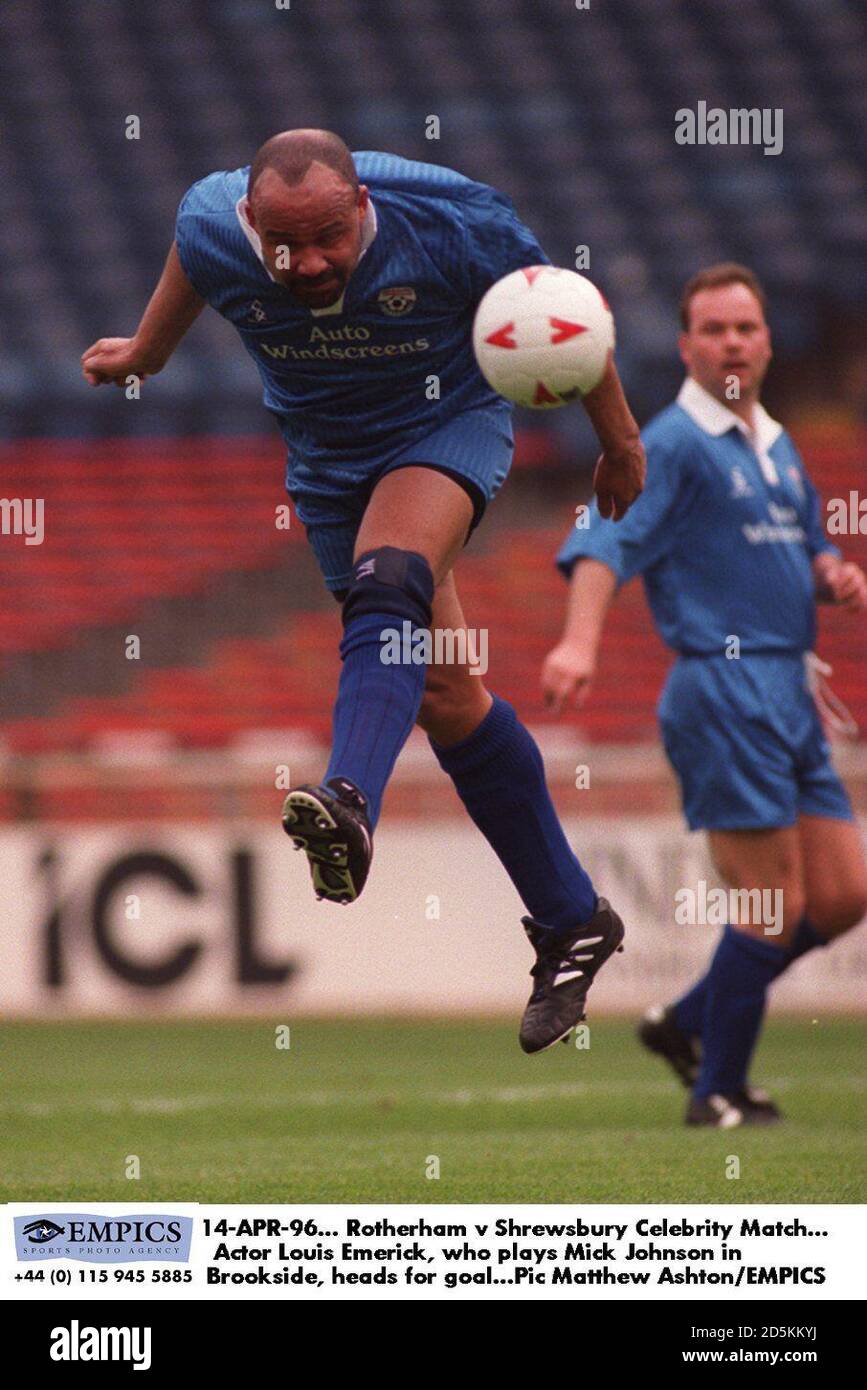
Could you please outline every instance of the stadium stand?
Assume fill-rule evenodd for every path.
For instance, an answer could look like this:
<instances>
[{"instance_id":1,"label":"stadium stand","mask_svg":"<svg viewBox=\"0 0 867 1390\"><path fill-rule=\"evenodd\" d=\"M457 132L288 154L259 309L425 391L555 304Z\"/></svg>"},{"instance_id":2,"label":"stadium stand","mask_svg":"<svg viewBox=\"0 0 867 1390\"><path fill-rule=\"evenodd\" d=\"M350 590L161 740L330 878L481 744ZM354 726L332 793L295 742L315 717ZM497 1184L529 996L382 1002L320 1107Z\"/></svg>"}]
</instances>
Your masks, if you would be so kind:
<instances>
[{"instance_id":1,"label":"stadium stand","mask_svg":"<svg viewBox=\"0 0 867 1390\"><path fill-rule=\"evenodd\" d=\"M576 245L590 246L590 274L606 289L619 325L618 363L640 421L671 398L681 376L673 348L679 285L698 265L733 256L755 266L770 292L778 370L769 379L769 405L788 422L799 412L798 437L825 496L844 496L863 473L863 427L854 418L867 397L867 346L857 325L867 297L860 257L867 228L867 15L849 0L738 0L737 19L715 0L620 0L616 15L595 5L592 23L567 0L519 0L327 0L282 10L250 0L152 0L145 6L38 1L0 8L4 79L0 87L0 181L15 192L15 215L0 226L0 360L1 496L45 497L51 522L39 548L5 535L0 550L0 746L20 761L109 748L218 751L242 746L257 729L323 741L337 668L338 610L324 593L298 524L278 530L275 509L283 504L281 445L265 428L258 377L227 325L211 312L201 317L163 375L147 383L139 401L83 384L78 356L97 336L132 331L164 259L179 198L192 182L215 168L239 166L276 129L319 124L340 131L354 148L380 148L456 167L507 191L557 263L573 265ZM594 441L580 409L519 417L518 477L537 480L544 502L525 517L508 503L517 475L461 561L461 584L471 624L491 630L489 679L535 726L557 731L539 703L539 662L557 634L565 591L549 561L577 498L588 491ZM600 684L588 710L563 715L568 731L601 745L655 740L654 702L669 659L652 633L639 585L624 593L606 635ZM744 106L785 107L785 147L773 158L750 146L676 146L673 113L700 100L727 106L736 98ZM844 616L822 614L820 652L835 666L835 685L867 728L867 680ZM0 814L28 815L27 796L0 790ZM850 413L844 425L814 412L825 401ZM867 539L848 537L846 552L866 562ZM141 661L125 659L128 636L141 638ZM425 138L430 114L440 120L439 139ZM84 812L81 792L71 787L68 807ZM191 809L181 788L170 814ZM513 563L506 577L497 557L507 550ZM734 201L751 215L732 219Z\"/></svg>"},{"instance_id":2,"label":"stadium stand","mask_svg":"<svg viewBox=\"0 0 867 1390\"><path fill-rule=\"evenodd\" d=\"M272 442L194 440L176 444L32 445L20 466L52 496L51 524L42 547L0 549L0 579L10 599L0 632L6 710L0 736L12 752L27 753L86 748L119 731L151 731L184 748L225 747L249 729L299 729L326 741L338 671L339 612L317 582L299 524L277 530L279 451ZM560 632L566 591L551 563L569 520L558 526L503 524L494 508L485 528L461 561L460 588L470 626L489 629L489 681L537 725L548 721L539 692L540 664ZM654 706L669 659L653 633L640 584L622 593L606 633L598 685L588 709L562 715L586 740L622 744L655 738ZM867 673L844 614L823 614L821 653L835 667L836 685L862 725L867 725ZM860 450L815 444L807 460L825 496L848 496ZM51 689L16 686L16 669L34 670L29 656L46 654ZM846 553L867 563L867 536L845 537ZM100 693L117 681L117 693L86 694L91 663L99 664ZM124 658L128 636L140 636L144 660ZM9 700L17 687L25 717L9 718Z\"/></svg>"},{"instance_id":3,"label":"stadium stand","mask_svg":"<svg viewBox=\"0 0 867 1390\"><path fill-rule=\"evenodd\" d=\"M685 275L713 259L738 258L754 266L772 293L778 351L790 355L816 348L828 304L847 314L867 297L861 262L867 215L867 155L863 140L867 86L867 21L863 7L840 0L737 1L736 12L714 0L620 0L616 14L597 6L590 21L570 3L496 0L324 0L283 9L246 0L152 0L142 7L84 0L68 7L35 0L0 9L5 75L0 91L0 122L11 137L0 146L0 182L15 190L15 215L0 231L4 274L0 297L0 367L5 433L72 437L261 430L256 375L217 316L207 315L146 399L132 406L118 393L83 391L77 355L100 334L131 332L165 256L177 203L188 185L214 168L241 166L267 135L292 125L324 125L340 131L355 148L380 148L457 167L508 192L558 264L573 265L576 244L590 246L592 274L605 289L619 322L622 372L641 416L657 406L677 378L671 352L677 291ZM702 100L728 107L734 92L744 107L785 107L784 149L770 158L753 146L677 146L673 140L674 111ZM425 138L427 114L440 117L439 139ZM731 218L733 199L751 208L750 217ZM577 430L577 412L560 426Z\"/></svg>"}]
</instances>

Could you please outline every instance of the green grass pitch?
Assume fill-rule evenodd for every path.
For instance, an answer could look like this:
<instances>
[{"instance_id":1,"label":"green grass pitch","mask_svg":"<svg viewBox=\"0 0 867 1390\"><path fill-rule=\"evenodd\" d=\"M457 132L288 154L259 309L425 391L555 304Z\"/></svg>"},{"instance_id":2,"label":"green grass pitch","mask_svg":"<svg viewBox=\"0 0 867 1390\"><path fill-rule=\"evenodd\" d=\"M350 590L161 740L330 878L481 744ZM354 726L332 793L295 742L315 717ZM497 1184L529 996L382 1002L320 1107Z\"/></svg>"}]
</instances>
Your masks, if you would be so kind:
<instances>
[{"instance_id":1,"label":"green grass pitch","mask_svg":"<svg viewBox=\"0 0 867 1390\"><path fill-rule=\"evenodd\" d=\"M857 1202L865 1200L863 1022L856 1019L779 1019L770 1020L753 1073L786 1110L786 1123L773 1130L697 1131L683 1128L684 1093L661 1063L642 1052L625 1020L592 1019L589 1051L563 1045L529 1060L518 1050L515 1024L487 1021L321 1020L292 1023L289 1050L274 1047L277 1021L8 1023L0 1030L3 1060L0 1099L0 1199L17 1201L390 1202ZM124 1177L127 1155L140 1158L141 1179ZM726 1178L727 1156L740 1159L740 1179ZM424 1176L430 1155L439 1158L439 1180Z\"/></svg>"}]
</instances>

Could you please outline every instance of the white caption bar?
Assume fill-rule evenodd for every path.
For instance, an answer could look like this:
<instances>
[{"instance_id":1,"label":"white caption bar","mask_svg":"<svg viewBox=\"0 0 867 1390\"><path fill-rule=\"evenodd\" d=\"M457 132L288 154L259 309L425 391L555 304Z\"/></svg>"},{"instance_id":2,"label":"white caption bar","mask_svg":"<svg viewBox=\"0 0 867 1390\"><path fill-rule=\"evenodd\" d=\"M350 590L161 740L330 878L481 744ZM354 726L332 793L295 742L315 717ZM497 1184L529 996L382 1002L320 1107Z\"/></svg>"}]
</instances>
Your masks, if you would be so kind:
<instances>
[{"instance_id":1,"label":"white caption bar","mask_svg":"<svg viewBox=\"0 0 867 1390\"><path fill-rule=\"evenodd\" d=\"M864 1296L858 1252L867 1238L865 1208L849 1205L571 1205L192 1205L128 1203L11 1204L3 1208L0 1241L0 1297L12 1299L327 1299L462 1299L801 1300L852 1299Z\"/></svg>"}]
</instances>

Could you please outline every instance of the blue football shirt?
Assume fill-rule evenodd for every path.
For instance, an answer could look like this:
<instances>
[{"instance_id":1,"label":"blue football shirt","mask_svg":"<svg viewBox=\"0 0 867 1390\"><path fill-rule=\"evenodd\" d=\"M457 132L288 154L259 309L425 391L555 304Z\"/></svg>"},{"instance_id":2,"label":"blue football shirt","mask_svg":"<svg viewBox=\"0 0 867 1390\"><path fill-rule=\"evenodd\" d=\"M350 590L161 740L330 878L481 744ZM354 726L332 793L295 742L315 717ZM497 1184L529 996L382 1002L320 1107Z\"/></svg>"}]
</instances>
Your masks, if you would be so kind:
<instances>
[{"instance_id":1,"label":"blue football shirt","mask_svg":"<svg viewBox=\"0 0 867 1390\"><path fill-rule=\"evenodd\" d=\"M235 327L262 377L265 406L277 415L289 450L289 485L333 467L344 470L389 458L467 409L481 407L508 415L511 408L483 381L472 352L471 329L476 305L492 283L517 268L551 263L506 196L450 169L373 151L354 154L359 180L370 188L370 208L363 232L363 253L336 307L312 310L300 304L269 275L241 213L250 169L216 172L193 185L179 205L175 240L183 270L198 293Z\"/></svg>"},{"instance_id":2,"label":"blue football shirt","mask_svg":"<svg viewBox=\"0 0 867 1390\"><path fill-rule=\"evenodd\" d=\"M739 638L741 652L803 652L813 649L816 634L815 587L811 561L823 551L838 553L824 534L819 498L789 435L760 408L753 438L734 414L689 378L675 403L658 414L642 432L648 463L646 489L619 523L600 518L595 502L588 513L589 526L575 525L557 555L557 566L569 577L578 558L594 558L611 567L621 584L641 573L655 623L665 643L683 654L720 655L731 635Z\"/></svg>"}]
</instances>

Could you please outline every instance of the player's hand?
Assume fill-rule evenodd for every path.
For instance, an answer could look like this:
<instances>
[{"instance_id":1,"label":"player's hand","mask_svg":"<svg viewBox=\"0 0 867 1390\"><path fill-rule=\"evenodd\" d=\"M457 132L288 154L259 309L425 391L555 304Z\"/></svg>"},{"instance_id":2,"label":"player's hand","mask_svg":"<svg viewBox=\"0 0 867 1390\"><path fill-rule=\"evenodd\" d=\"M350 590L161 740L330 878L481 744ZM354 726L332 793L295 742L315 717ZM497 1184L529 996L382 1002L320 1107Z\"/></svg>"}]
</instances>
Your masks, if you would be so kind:
<instances>
[{"instance_id":1,"label":"player's hand","mask_svg":"<svg viewBox=\"0 0 867 1390\"><path fill-rule=\"evenodd\" d=\"M646 461L644 447L638 438L615 451L609 449L601 455L596 464L593 483L600 514L604 518L619 521L644 489L646 474Z\"/></svg>"},{"instance_id":2,"label":"player's hand","mask_svg":"<svg viewBox=\"0 0 867 1390\"><path fill-rule=\"evenodd\" d=\"M559 644L548 654L543 665L541 681L545 707L555 714L559 713L564 702L574 695L576 706L581 707L588 696L596 671L595 658L571 644L563 642Z\"/></svg>"},{"instance_id":3,"label":"player's hand","mask_svg":"<svg viewBox=\"0 0 867 1390\"><path fill-rule=\"evenodd\" d=\"M146 355L134 338L102 338L86 350L81 359L84 378L93 386L111 382L119 386L127 386L129 376L135 376L141 381L160 370L162 365Z\"/></svg>"},{"instance_id":4,"label":"player's hand","mask_svg":"<svg viewBox=\"0 0 867 1390\"><path fill-rule=\"evenodd\" d=\"M842 562L825 573L824 578L832 603L854 612L867 612L867 577L862 569L855 563Z\"/></svg>"}]
</instances>

